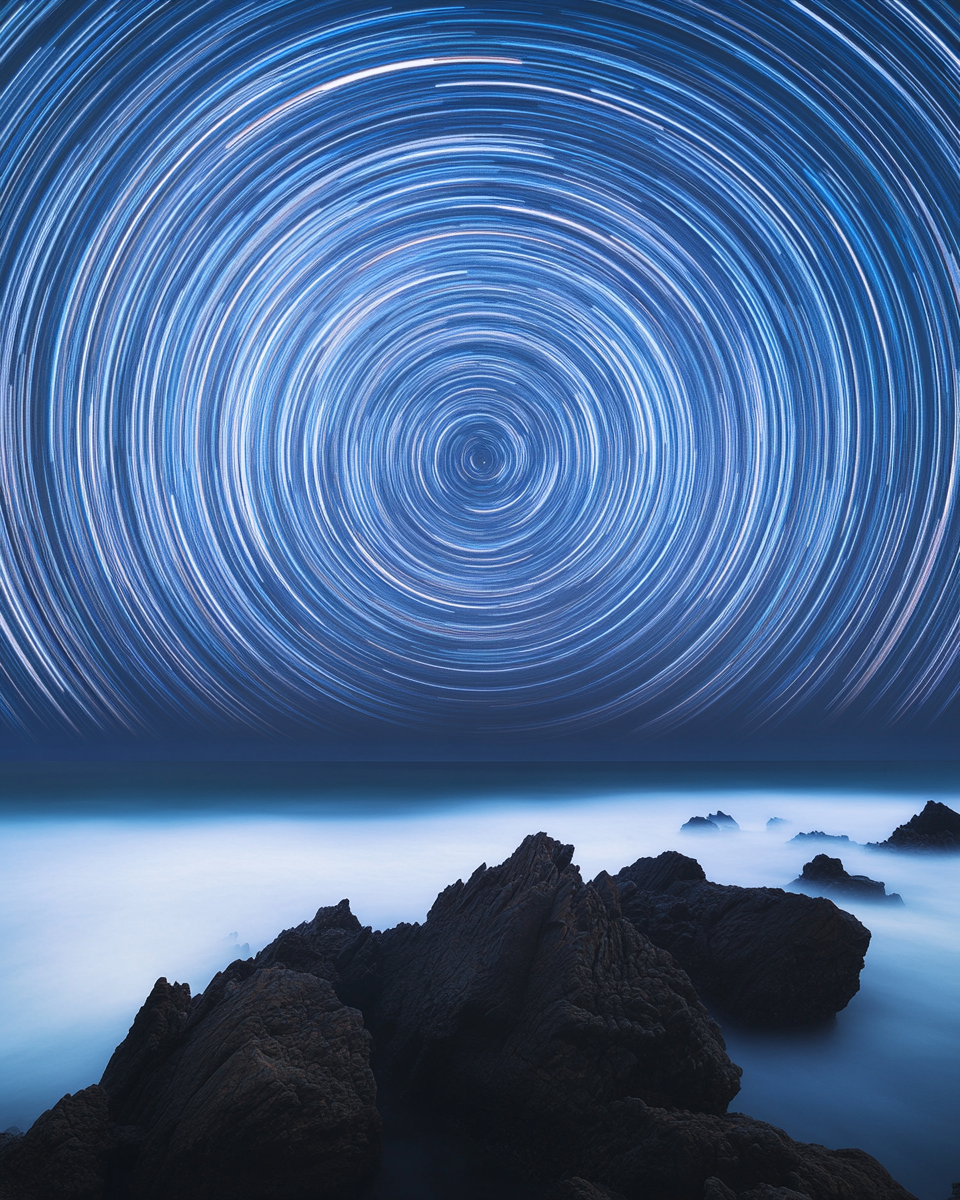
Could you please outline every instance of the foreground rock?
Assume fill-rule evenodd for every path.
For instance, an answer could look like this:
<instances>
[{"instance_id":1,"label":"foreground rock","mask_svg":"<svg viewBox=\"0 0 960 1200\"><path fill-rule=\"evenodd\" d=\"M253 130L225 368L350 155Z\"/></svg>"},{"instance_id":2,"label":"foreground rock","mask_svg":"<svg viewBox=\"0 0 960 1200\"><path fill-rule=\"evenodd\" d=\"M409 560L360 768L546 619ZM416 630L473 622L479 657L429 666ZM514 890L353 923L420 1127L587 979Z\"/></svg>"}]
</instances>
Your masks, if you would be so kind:
<instances>
[{"instance_id":1,"label":"foreground rock","mask_svg":"<svg viewBox=\"0 0 960 1200\"><path fill-rule=\"evenodd\" d=\"M873 880L863 875L850 875L844 868L840 859L820 854L803 866L801 875L791 883L790 887L800 887L817 894L877 902L890 902L903 905L902 897L896 893L886 894L884 882Z\"/></svg>"},{"instance_id":2,"label":"foreground rock","mask_svg":"<svg viewBox=\"0 0 960 1200\"><path fill-rule=\"evenodd\" d=\"M641 858L615 876L624 915L657 946L669 951L689 974L699 994L742 1023L762 1027L789 1027L819 1023L844 1008L856 992L871 934L855 917L837 908L833 901L767 888L745 888L708 883L697 861L672 851L655 858Z\"/></svg>"},{"instance_id":3,"label":"foreground rock","mask_svg":"<svg viewBox=\"0 0 960 1200\"><path fill-rule=\"evenodd\" d=\"M380 969L383 984L370 1018L377 1042L379 1062L415 1096L456 1112L489 1134L511 1140L518 1129L565 1159L581 1156L585 1120L627 1095L651 1105L675 1105L719 1114L739 1089L739 1070L728 1059L719 1029L708 1016L684 972L621 916L615 888L585 884L571 862L572 850L541 833L527 838L511 858L496 868L480 867L466 884L458 882L441 893L423 925L402 925L382 935Z\"/></svg>"},{"instance_id":4,"label":"foreground rock","mask_svg":"<svg viewBox=\"0 0 960 1200\"><path fill-rule=\"evenodd\" d=\"M441 892L424 925L402 925L381 935L361 926L344 902L283 933L255 959L235 962L194 999L186 986L159 980L97 1086L62 1101L23 1137L0 1138L0 1200L356 1200L376 1160L380 1129L368 1059L370 1037L347 997L362 1005L385 1076L407 1110L414 1101L479 1139L527 1179L532 1200L913 1200L872 1158L856 1150L833 1151L794 1142L779 1129L726 1110L740 1075L684 971L622 915L619 886L605 874L586 884L571 861L572 849L541 834L529 837L509 859ZM712 888L696 861L674 854L632 865L634 895L657 895L649 888Z\"/></svg>"},{"instance_id":5,"label":"foreground rock","mask_svg":"<svg viewBox=\"0 0 960 1200\"><path fill-rule=\"evenodd\" d=\"M921 812L896 829L886 841L879 843L867 843L873 848L904 850L932 850L953 851L960 850L960 814L940 802L928 801Z\"/></svg>"},{"instance_id":6,"label":"foreground rock","mask_svg":"<svg viewBox=\"0 0 960 1200\"><path fill-rule=\"evenodd\" d=\"M41 1115L26 1134L13 1137L0 1135L0 1199L5 1200L100 1200L126 1171L137 1154L142 1134L138 1129L118 1127L110 1118L106 1093L101 1087L94 1085L72 1095L66 1095L51 1109Z\"/></svg>"}]
</instances>

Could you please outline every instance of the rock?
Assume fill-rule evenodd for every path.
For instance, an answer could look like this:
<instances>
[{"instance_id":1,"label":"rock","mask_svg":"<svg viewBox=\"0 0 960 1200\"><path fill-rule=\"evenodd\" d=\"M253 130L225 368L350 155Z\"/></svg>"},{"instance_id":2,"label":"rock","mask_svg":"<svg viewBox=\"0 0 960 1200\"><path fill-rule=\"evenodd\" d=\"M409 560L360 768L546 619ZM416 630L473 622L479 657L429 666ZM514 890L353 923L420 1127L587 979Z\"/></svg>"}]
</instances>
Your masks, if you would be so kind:
<instances>
[{"instance_id":1,"label":"rock","mask_svg":"<svg viewBox=\"0 0 960 1200\"><path fill-rule=\"evenodd\" d=\"M915 1200L878 1162L860 1150L828 1150L821 1146L794 1142L781 1129L739 1114L715 1115L645 1108L634 1100L624 1100L607 1111L605 1126L596 1128L596 1155L607 1165L584 1172L587 1177L619 1191L628 1200L728 1200L731 1193L739 1200L793 1200L797 1195L814 1200Z\"/></svg>"},{"instance_id":2,"label":"rock","mask_svg":"<svg viewBox=\"0 0 960 1200\"><path fill-rule=\"evenodd\" d=\"M597 1185L578 1177L572 1177L562 1181L548 1189L547 1200L625 1200L622 1196L601 1185Z\"/></svg>"},{"instance_id":3,"label":"rock","mask_svg":"<svg viewBox=\"0 0 960 1200\"><path fill-rule=\"evenodd\" d=\"M145 1132L140 1153L127 1182L130 1194L147 1200L220 1198L261 1200L329 1197L369 1176L376 1167L381 1121L375 1106L376 1089L369 1063L369 1036L357 1011L342 1004L328 980L278 967L266 967L221 986L215 1005L197 1004L163 1062L155 1058L133 1078L126 1065L138 1062L145 1031L153 1028L166 1000L140 1011L127 1041L117 1051L103 1076L117 1120L138 1124Z\"/></svg>"},{"instance_id":4,"label":"rock","mask_svg":"<svg viewBox=\"0 0 960 1200\"><path fill-rule=\"evenodd\" d=\"M681 826L681 832L719 832L719 826L713 821L699 816L693 816Z\"/></svg>"},{"instance_id":5,"label":"rock","mask_svg":"<svg viewBox=\"0 0 960 1200\"><path fill-rule=\"evenodd\" d=\"M728 829L734 831L739 831L740 827L733 817L719 810L714 814L708 814L708 819L722 829Z\"/></svg>"},{"instance_id":6,"label":"rock","mask_svg":"<svg viewBox=\"0 0 960 1200\"><path fill-rule=\"evenodd\" d=\"M96 1084L74 1094L65 1096L51 1109L42 1114L26 1134L8 1137L0 1150L0 1196L5 1200L103 1200L114 1179L128 1164L137 1151L140 1131L118 1127L110 1120L106 1092Z\"/></svg>"},{"instance_id":7,"label":"rock","mask_svg":"<svg viewBox=\"0 0 960 1200\"><path fill-rule=\"evenodd\" d=\"M791 838L789 842L795 842L800 843L812 841L841 843L849 845L854 845L857 843L852 843L847 835L831 835L827 834L822 831L812 831L804 833L800 833Z\"/></svg>"},{"instance_id":8,"label":"rock","mask_svg":"<svg viewBox=\"0 0 960 1200\"><path fill-rule=\"evenodd\" d=\"M655 858L651 857L640 858L631 865L622 869L616 877L615 882L621 889L626 883L630 883L640 890L665 891L674 883L680 881L706 881L705 872L697 860L674 851L666 851Z\"/></svg>"},{"instance_id":9,"label":"rock","mask_svg":"<svg viewBox=\"0 0 960 1200\"><path fill-rule=\"evenodd\" d=\"M804 866L800 877L794 880L790 886L797 886L821 895L833 895L871 901L884 901L903 904L901 896L896 893L886 894L884 882L872 880L863 875L851 875L846 872L840 859L820 854Z\"/></svg>"},{"instance_id":10,"label":"rock","mask_svg":"<svg viewBox=\"0 0 960 1200\"><path fill-rule=\"evenodd\" d=\"M110 1098L111 1113L116 1119L122 1113L130 1114L138 1111L144 1091L155 1087L155 1076L178 1044L188 1021L191 999L189 984L169 984L166 978L160 978L137 1014L127 1036L113 1054L99 1083Z\"/></svg>"},{"instance_id":11,"label":"rock","mask_svg":"<svg viewBox=\"0 0 960 1200\"><path fill-rule=\"evenodd\" d=\"M896 828L886 841L879 843L867 843L872 848L907 850L936 850L949 851L960 850L960 814L940 802L928 801L922 811L904 824Z\"/></svg>"},{"instance_id":12,"label":"rock","mask_svg":"<svg viewBox=\"0 0 960 1200\"><path fill-rule=\"evenodd\" d=\"M706 882L698 863L674 852L668 852L657 859L641 859L615 876L624 915L656 945L670 952L691 978L699 994L742 1023L755 1026L784 1027L808 1025L823 1021L842 1009L856 993L871 933L853 916L839 909L832 901L768 888L743 888Z\"/></svg>"},{"instance_id":13,"label":"rock","mask_svg":"<svg viewBox=\"0 0 960 1200\"><path fill-rule=\"evenodd\" d=\"M766 823L766 827L769 831L780 826L792 823L789 820L778 817L771 817Z\"/></svg>"},{"instance_id":14,"label":"rock","mask_svg":"<svg viewBox=\"0 0 960 1200\"><path fill-rule=\"evenodd\" d=\"M571 860L573 849L542 834L529 837L500 867L480 866L467 883L458 882L439 895L424 925L401 925L381 936L382 991L370 1019L383 1068L413 1096L454 1115L471 1130L507 1149L522 1168L597 1178L581 1169L595 1118L620 1097L637 1096L649 1102L721 1113L738 1089L739 1071L728 1059L718 1027L708 1017L685 974L622 917L610 879L585 885Z\"/></svg>"}]
</instances>

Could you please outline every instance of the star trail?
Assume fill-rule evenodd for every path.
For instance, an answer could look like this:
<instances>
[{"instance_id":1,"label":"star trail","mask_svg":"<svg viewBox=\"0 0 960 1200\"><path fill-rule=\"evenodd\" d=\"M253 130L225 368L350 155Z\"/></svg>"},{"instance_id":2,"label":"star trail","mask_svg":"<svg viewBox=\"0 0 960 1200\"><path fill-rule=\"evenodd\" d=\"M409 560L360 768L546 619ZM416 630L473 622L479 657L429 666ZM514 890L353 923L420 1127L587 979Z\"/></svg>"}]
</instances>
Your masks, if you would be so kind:
<instances>
[{"instance_id":1,"label":"star trail","mask_svg":"<svg viewBox=\"0 0 960 1200\"><path fill-rule=\"evenodd\" d=\"M0 717L9 737L216 734L298 737L386 728L427 734L550 735L616 728L643 739L692 728L927 727L955 709L960 680L958 453L960 162L958 24L947 4L887 0L669 0L616 4L360 7L283 1L132 4L36 1L5 6L0 22L0 361L0 608L5 676Z\"/></svg>"}]
</instances>

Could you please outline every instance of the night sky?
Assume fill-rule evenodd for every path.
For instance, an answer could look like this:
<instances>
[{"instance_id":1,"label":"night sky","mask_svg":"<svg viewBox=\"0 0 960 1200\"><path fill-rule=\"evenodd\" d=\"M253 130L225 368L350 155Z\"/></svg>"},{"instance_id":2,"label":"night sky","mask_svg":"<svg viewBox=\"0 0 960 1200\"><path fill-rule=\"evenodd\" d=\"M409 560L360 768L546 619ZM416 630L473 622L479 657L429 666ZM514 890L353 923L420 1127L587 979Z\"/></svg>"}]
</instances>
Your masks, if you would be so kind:
<instances>
[{"instance_id":1,"label":"night sky","mask_svg":"<svg viewBox=\"0 0 960 1200\"><path fill-rule=\"evenodd\" d=\"M960 719L960 520L958 454L960 168L958 15L938 0L729 0L440 6L29 0L0 11L0 632L4 747L258 741L318 745L398 743L697 745L713 739L784 739L813 749L841 738L951 740Z\"/></svg>"}]
</instances>

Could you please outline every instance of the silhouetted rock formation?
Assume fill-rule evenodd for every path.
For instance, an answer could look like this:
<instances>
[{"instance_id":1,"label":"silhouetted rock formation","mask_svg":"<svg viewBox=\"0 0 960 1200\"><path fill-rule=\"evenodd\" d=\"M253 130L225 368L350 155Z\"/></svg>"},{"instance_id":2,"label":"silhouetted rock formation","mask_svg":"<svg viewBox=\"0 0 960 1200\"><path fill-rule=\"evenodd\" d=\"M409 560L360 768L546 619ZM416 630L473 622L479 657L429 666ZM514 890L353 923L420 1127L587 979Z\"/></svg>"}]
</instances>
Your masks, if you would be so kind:
<instances>
[{"instance_id":1,"label":"silhouetted rock formation","mask_svg":"<svg viewBox=\"0 0 960 1200\"><path fill-rule=\"evenodd\" d=\"M817 1023L843 1009L856 992L871 934L855 917L837 908L831 901L768 888L745 888L707 883L698 862L675 852L667 852L656 859L641 859L615 876L624 915L656 945L669 951L690 975L698 992L742 1023L761 1026L789 1026Z\"/></svg>"},{"instance_id":2,"label":"silhouetted rock formation","mask_svg":"<svg viewBox=\"0 0 960 1200\"><path fill-rule=\"evenodd\" d=\"M836 910L832 904L760 889L730 889L707 883L697 862L675 852L625 869L622 889L605 873L586 885L571 862L572 849L540 834L527 838L509 859L441 892L424 925L401 925L382 934L360 926L345 901L280 936L254 959L234 962L193 1000L186 985L159 980L97 1086L63 1099L24 1136L0 1136L0 1200L354 1200L376 1162L380 1128L368 1058L370 1036L344 996L360 996L389 1085L478 1137L529 1178L532 1200L849 1200L913 1200L873 1159L857 1150L831 1151L794 1142L778 1129L725 1110L740 1076L683 969L622 916L620 895L671 899L678 888L718 944L757 944L758 913L731 900L730 893L757 893ZM785 908L775 899L772 924L795 950ZM716 908L734 916L725 934Z\"/></svg>"},{"instance_id":3,"label":"silhouetted rock formation","mask_svg":"<svg viewBox=\"0 0 960 1200\"><path fill-rule=\"evenodd\" d=\"M717 813L708 814L708 819L721 828L736 831L740 829L739 825L733 817L718 810Z\"/></svg>"},{"instance_id":4,"label":"silhouetted rock formation","mask_svg":"<svg viewBox=\"0 0 960 1200\"><path fill-rule=\"evenodd\" d=\"M715 822L706 818L698 816L693 816L681 826L681 832L690 832L694 833L705 832L720 832L720 827Z\"/></svg>"},{"instance_id":5,"label":"silhouetted rock formation","mask_svg":"<svg viewBox=\"0 0 960 1200\"><path fill-rule=\"evenodd\" d=\"M903 904L901 896L896 893L886 894L884 882L873 880L863 875L850 875L844 868L840 859L820 854L804 866L800 877L794 880L790 886L797 886L823 894L872 901L884 901Z\"/></svg>"},{"instance_id":6,"label":"silhouetted rock formation","mask_svg":"<svg viewBox=\"0 0 960 1200\"><path fill-rule=\"evenodd\" d=\"M789 840L790 842L803 843L812 841L842 843L849 845L854 844L847 835L829 835L822 831L811 831L799 833Z\"/></svg>"},{"instance_id":7,"label":"silhouetted rock formation","mask_svg":"<svg viewBox=\"0 0 960 1200\"><path fill-rule=\"evenodd\" d=\"M380 1062L413 1093L441 1106L451 1106L483 1125L512 1130L521 1121L528 1137L534 1127L565 1156L580 1137L583 1115L627 1095L647 1102L722 1112L739 1087L739 1070L728 1059L719 1029L703 1009L686 975L621 916L615 888L584 883L571 860L573 850L540 833L530 837L499 867L480 866L467 883L458 882L441 893L423 925L402 925L381 935L382 990L371 1016Z\"/></svg>"},{"instance_id":8,"label":"silhouetted rock formation","mask_svg":"<svg viewBox=\"0 0 960 1200\"><path fill-rule=\"evenodd\" d=\"M780 826L792 823L787 819L776 817L772 817L766 821L766 828L769 830L773 830Z\"/></svg>"},{"instance_id":9,"label":"silhouetted rock formation","mask_svg":"<svg viewBox=\"0 0 960 1200\"><path fill-rule=\"evenodd\" d=\"M879 843L867 843L872 848L907 850L936 850L951 851L960 850L960 814L940 802L928 801L923 810L909 821L895 829L886 841Z\"/></svg>"},{"instance_id":10,"label":"silhouetted rock formation","mask_svg":"<svg viewBox=\"0 0 960 1200\"><path fill-rule=\"evenodd\" d=\"M0 1135L0 1199L5 1200L101 1200L117 1175L123 1172L137 1152L141 1135L138 1129L119 1127L110 1120L106 1092L94 1084L72 1095L66 1095L51 1109L41 1115L26 1134L15 1136Z\"/></svg>"}]
</instances>

